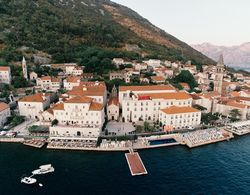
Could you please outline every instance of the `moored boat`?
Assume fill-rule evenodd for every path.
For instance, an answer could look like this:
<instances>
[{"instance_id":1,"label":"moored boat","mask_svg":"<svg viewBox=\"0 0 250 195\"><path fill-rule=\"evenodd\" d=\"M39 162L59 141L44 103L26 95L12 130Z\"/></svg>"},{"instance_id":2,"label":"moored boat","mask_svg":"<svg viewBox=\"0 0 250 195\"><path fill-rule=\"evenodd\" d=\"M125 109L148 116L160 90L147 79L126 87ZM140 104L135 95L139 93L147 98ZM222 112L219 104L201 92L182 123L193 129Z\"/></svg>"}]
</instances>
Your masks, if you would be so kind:
<instances>
[{"instance_id":1,"label":"moored boat","mask_svg":"<svg viewBox=\"0 0 250 195\"><path fill-rule=\"evenodd\" d=\"M21 179L21 183L24 183L30 185L34 184L38 181L34 178L31 177L33 176L29 177L24 177Z\"/></svg>"},{"instance_id":2,"label":"moored boat","mask_svg":"<svg viewBox=\"0 0 250 195\"><path fill-rule=\"evenodd\" d=\"M54 172L55 169L53 168L51 164L46 164L48 165L43 165L39 167L40 168L33 171L32 172L33 175L39 175L48 173L53 172Z\"/></svg>"}]
</instances>

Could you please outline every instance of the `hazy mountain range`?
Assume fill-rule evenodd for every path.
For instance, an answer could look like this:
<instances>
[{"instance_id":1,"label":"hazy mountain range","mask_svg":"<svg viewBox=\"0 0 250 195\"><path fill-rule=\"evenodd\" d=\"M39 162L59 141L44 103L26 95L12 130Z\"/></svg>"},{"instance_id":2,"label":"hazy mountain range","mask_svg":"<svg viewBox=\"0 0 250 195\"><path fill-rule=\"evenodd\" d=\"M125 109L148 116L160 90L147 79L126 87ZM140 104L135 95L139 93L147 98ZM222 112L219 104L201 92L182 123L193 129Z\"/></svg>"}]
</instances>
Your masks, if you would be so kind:
<instances>
[{"instance_id":1,"label":"hazy mountain range","mask_svg":"<svg viewBox=\"0 0 250 195\"><path fill-rule=\"evenodd\" d=\"M250 68L250 42L247 42L237 46L229 46L231 47L224 46L220 46L214 45L210 43L204 43L195 45L191 45L193 48L208 56L216 61L218 61L220 54L223 54L224 56L224 60L226 65L233 67L240 68Z\"/></svg>"}]
</instances>

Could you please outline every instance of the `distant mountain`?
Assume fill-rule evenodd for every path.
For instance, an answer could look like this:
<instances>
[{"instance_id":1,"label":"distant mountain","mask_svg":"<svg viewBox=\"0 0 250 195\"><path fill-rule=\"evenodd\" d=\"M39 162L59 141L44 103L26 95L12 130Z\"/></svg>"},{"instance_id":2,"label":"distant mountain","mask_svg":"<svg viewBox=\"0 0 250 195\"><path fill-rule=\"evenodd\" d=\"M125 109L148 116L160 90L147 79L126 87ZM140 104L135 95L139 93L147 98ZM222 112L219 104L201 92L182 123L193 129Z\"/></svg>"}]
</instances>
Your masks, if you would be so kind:
<instances>
[{"instance_id":1,"label":"distant mountain","mask_svg":"<svg viewBox=\"0 0 250 195\"><path fill-rule=\"evenodd\" d=\"M209 43L205 43L196 45L191 45L193 48L197 50L211 58L217 61L221 53L222 54L224 55L224 60L226 65L233 67L240 68L250 68L250 42L246 42L238 46L233 46L229 47L223 46L217 46Z\"/></svg>"},{"instance_id":2,"label":"distant mountain","mask_svg":"<svg viewBox=\"0 0 250 195\"><path fill-rule=\"evenodd\" d=\"M0 0L0 58L4 58L10 60L16 57L16 52L20 54L20 49L26 48L26 52L33 53L37 51L46 55L51 56L54 62L61 62L80 61L86 50L93 56L96 50L87 50L90 48L96 48L96 47L110 51L127 52L129 51L153 58L159 57L164 59L185 61L191 60L195 63L202 63L207 64L215 62L194 49L185 43L155 26L131 9L108 0L19 0L15 1L5 0ZM122 53L112 53L112 56L122 56ZM17 57L20 59L21 54ZM103 56L101 53L98 57ZM96 58L91 61L96 61Z\"/></svg>"}]
</instances>

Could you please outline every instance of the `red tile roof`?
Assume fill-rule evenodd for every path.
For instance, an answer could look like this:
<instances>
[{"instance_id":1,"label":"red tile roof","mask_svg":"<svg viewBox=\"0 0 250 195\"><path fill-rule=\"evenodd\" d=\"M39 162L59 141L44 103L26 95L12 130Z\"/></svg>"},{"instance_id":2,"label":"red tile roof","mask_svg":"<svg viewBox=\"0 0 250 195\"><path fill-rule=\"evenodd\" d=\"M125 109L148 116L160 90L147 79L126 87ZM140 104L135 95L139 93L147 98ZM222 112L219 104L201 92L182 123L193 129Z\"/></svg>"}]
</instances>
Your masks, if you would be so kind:
<instances>
[{"instance_id":1,"label":"red tile roof","mask_svg":"<svg viewBox=\"0 0 250 195\"><path fill-rule=\"evenodd\" d=\"M108 103L108 105L117 105L118 106L119 105L119 101L117 97L113 98L111 98Z\"/></svg>"},{"instance_id":2,"label":"red tile roof","mask_svg":"<svg viewBox=\"0 0 250 195\"><path fill-rule=\"evenodd\" d=\"M103 105L99 103L95 102L92 102L90 106L89 110L94 111L101 111L103 109Z\"/></svg>"},{"instance_id":3,"label":"red tile roof","mask_svg":"<svg viewBox=\"0 0 250 195\"><path fill-rule=\"evenodd\" d=\"M149 85L145 86L121 86L119 87L119 91L154 91L161 90L159 91L168 90L175 90L175 88L173 86L169 85Z\"/></svg>"},{"instance_id":4,"label":"red tile roof","mask_svg":"<svg viewBox=\"0 0 250 195\"><path fill-rule=\"evenodd\" d=\"M91 103L92 102L92 98L91 98L84 96L77 96L75 97L74 97L66 101L65 103Z\"/></svg>"},{"instance_id":5,"label":"red tile roof","mask_svg":"<svg viewBox=\"0 0 250 195\"><path fill-rule=\"evenodd\" d=\"M1 102L0 103L0 112L7 109L8 107L9 109L9 105L5 103Z\"/></svg>"},{"instance_id":6,"label":"red tile roof","mask_svg":"<svg viewBox=\"0 0 250 195\"><path fill-rule=\"evenodd\" d=\"M43 98L43 93L37 93L37 94L26 96L19 100L19 102L45 102L45 100ZM47 97L48 97L48 95L44 95Z\"/></svg>"},{"instance_id":7,"label":"red tile roof","mask_svg":"<svg viewBox=\"0 0 250 195\"><path fill-rule=\"evenodd\" d=\"M171 107L163 109L161 109L161 111L167 114L176 114L185 113L196 112L200 112L200 111L194 108L190 107L183 107L171 106Z\"/></svg>"},{"instance_id":8,"label":"red tile roof","mask_svg":"<svg viewBox=\"0 0 250 195\"><path fill-rule=\"evenodd\" d=\"M0 66L0 71L10 71L10 67L8 66Z\"/></svg>"},{"instance_id":9,"label":"red tile roof","mask_svg":"<svg viewBox=\"0 0 250 195\"><path fill-rule=\"evenodd\" d=\"M174 99L178 100L187 99L192 99L192 97L188 94L184 92L171 92L169 93L160 93L156 94L158 93L153 94L155 93L145 94L141 94L139 95L150 96L151 99Z\"/></svg>"}]
</instances>

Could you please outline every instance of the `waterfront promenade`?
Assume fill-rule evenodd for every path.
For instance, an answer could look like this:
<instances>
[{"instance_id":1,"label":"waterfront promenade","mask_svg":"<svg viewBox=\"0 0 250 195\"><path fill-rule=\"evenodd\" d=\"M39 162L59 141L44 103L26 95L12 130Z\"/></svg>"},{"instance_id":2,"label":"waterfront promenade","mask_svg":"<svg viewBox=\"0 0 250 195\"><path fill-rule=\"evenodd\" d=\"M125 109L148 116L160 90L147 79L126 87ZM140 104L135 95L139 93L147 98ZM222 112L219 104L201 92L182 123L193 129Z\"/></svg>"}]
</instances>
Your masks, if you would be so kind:
<instances>
[{"instance_id":1,"label":"waterfront promenade","mask_svg":"<svg viewBox=\"0 0 250 195\"><path fill-rule=\"evenodd\" d=\"M184 133L179 136L181 136L184 143L190 148L192 148L200 146L214 143L231 139L232 137L233 139L233 134L222 129L212 128L213 129L199 130L191 132Z\"/></svg>"},{"instance_id":2,"label":"waterfront promenade","mask_svg":"<svg viewBox=\"0 0 250 195\"><path fill-rule=\"evenodd\" d=\"M97 144L97 138L73 138L75 137L67 138L54 138L39 140L41 139L26 139L23 137L11 137L3 136L0 138L0 142L19 142L33 147L40 148L46 143L48 142L47 149L64 150L77 150L86 151L109 152L122 152L126 151L130 148L137 150L154 149L152 148L168 147L178 145L186 145L190 148L192 148L205 145L223 141L233 139L233 133L237 135L242 135L246 134L250 132L250 121L239 121L241 122L232 123L222 127L191 131L183 133L177 133L160 135L144 136L139 137L135 140L132 141L130 140L119 141L107 139L103 139L100 144Z\"/></svg>"},{"instance_id":3,"label":"waterfront promenade","mask_svg":"<svg viewBox=\"0 0 250 195\"><path fill-rule=\"evenodd\" d=\"M226 130L233 133L234 134L241 136L242 135L249 134L250 132L250 122L249 120L247 121L241 121L229 124L225 127L225 131Z\"/></svg>"}]
</instances>

